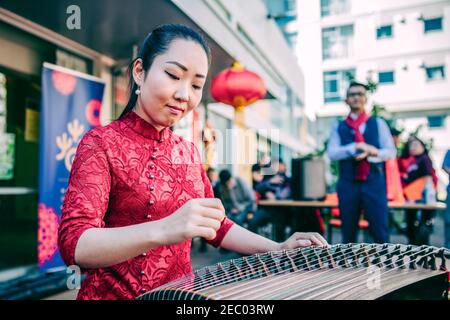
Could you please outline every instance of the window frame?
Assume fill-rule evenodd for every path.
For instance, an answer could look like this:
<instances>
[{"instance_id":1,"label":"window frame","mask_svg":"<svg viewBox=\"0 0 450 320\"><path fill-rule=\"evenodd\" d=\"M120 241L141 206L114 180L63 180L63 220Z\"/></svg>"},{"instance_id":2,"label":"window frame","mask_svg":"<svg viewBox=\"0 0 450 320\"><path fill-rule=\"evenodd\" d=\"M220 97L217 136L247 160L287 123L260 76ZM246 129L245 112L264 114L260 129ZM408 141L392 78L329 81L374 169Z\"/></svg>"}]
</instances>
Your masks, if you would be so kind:
<instances>
[{"instance_id":1,"label":"window frame","mask_svg":"<svg viewBox=\"0 0 450 320\"><path fill-rule=\"evenodd\" d=\"M395 84L395 70L384 70L382 71L378 71L378 83L381 85L386 85ZM380 75L382 75L382 74L386 75L388 74L392 74L392 81L381 81L381 79Z\"/></svg>"},{"instance_id":2,"label":"window frame","mask_svg":"<svg viewBox=\"0 0 450 320\"><path fill-rule=\"evenodd\" d=\"M384 24L386 25L381 25L377 27L376 32L376 36L377 40L390 39L392 39L394 37L393 26L392 24ZM390 29L390 34L388 35L380 36L380 34L379 33L382 28L386 28L389 27Z\"/></svg>"},{"instance_id":3,"label":"window frame","mask_svg":"<svg viewBox=\"0 0 450 320\"><path fill-rule=\"evenodd\" d=\"M357 71L353 68L354 69L345 69L325 71L323 73L323 100L324 104L335 103L341 102L345 101L345 96L346 90L351 81L346 76L349 72L353 77ZM326 91L327 87L327 82L331 81L336 81L336 91L334 92L330 91Z\"/></svg>"},{"instance_id":4,"label":"window frame","mask_svg":"<svg viewBox=\"0 0 450 320\"><path fill-rule=\"evenodd\" d=\"M445 65L443 64L441 65L425 66L424 69L426 77L427 82L431 82L431 83L435 82L444 81L446 80ZM439 79L434 79L429 77L430 72L433 68L433 71L438 71L440 68L442 77Z\"/></svg>"},{"instance_id":5,"label":"window frame","mask_svg":"<svg viewBox=\"0 0 450 320\"><path fill-rule=\"evenodd\" d=\"M348 24L344 25L336 26L332 27L322 28L322 59L323 61L327 60L344 59L352 58L354 55L353 49L354 33L354 24ZM329 43L333 43L333 45L340 44L346 47L343 54L339 56L332 56L330 53L332 47ZM351 29L351 34L344 36L343 32L345 28ZM325 43L329 44L325 47Z\"/></svg>"},{"instance_id":6,"label":"window frame","mask_svg":"<svg viewBox=\"0 0 450 320\"><path fill-rule=\"evenodd\" d=\"M424 32L425 34L429 33L438 32L442 32L443 30L443 17L441 16L439 17L430 18L426 19L423 19L424 28ZM438 20L440 21L440 26L439 28L431 29L427 30L427 21L428 23Z\"/></svg>"},{"instance_id":7,"label":"window frame","mask_svg":"<svg viewBox=\"0 0 450 320\"><path fill-rule=\"evenodd\" d=\"M445 129L446 123L446 119L447 115L443 114L439 115L428 115L427 118L427 125L429 129ZM430 120L436 121L440 121L438 125L430 125L431 121Z\"/></svg>"},{"instance_id":8,"label":"window frame","mask_svg":"<svg viewBox=\"0 0 450 320\"><path fill-rule=\"evenodd\" d=\"M326 17L335 16L351 13L351 0L320 0L320 10L321 16L322 18ZM341 6L341 10L333 11L329 8L333 6L332 2L341 2L344 4ZM327 5L324 5L325 1L327 1Z\"/></svg>"}]
</instances>

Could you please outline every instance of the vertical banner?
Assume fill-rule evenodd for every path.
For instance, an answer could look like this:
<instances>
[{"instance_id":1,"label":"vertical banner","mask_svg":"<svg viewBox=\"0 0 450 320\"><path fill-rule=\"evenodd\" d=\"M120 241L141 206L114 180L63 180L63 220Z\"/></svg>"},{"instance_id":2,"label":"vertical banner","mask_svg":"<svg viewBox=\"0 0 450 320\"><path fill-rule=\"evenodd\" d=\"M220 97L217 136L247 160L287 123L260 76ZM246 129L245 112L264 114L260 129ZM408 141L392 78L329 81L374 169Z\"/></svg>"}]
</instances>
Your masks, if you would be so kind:
<instances>
[{"instance_id":1,"label":"vertical banner","mask_svg":"<svg viewBox=\"0 0 450 320\"><path fill-rule=\"evenodd\" d=\"M42 271L64 265L57 247L57 234L63 199L67 186L72 163L79 141L86 132L95 127L100 125L100 113L104 88L104 83L100 79L64 68L46 63L44 63L42 74L42 82L40 128L39 182L38 227L38 262Z\"/></svg>"}]
</instances>

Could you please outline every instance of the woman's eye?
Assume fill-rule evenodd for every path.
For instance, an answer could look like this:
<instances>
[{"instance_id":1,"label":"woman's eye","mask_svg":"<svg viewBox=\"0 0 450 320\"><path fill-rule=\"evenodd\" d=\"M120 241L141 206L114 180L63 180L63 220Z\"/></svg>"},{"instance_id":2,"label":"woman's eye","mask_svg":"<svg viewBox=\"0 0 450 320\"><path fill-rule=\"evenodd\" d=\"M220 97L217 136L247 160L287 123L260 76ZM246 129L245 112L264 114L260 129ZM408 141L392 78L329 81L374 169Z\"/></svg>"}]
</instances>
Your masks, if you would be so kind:
<instances>
[{"instance_id":1,"label":"woman's eye","mask_svg":"<svg viewBox=\"0 0 450 320\"><path fill-rule=\"evenodd\" d=\"M166 71L164 72L171 78L175 80L178 80L181 79L172 74Z\"/></svg>"},{"instance_id":2,"label":"woman's eye","mask_svg":"<svg viewBox=\"0 0 450 320\"><path fill-rule=\"evenodd\" d=\"M201 90L202 88L203 87L196 85L191 86L196 90Z\"/></svg>"}]
</instances>

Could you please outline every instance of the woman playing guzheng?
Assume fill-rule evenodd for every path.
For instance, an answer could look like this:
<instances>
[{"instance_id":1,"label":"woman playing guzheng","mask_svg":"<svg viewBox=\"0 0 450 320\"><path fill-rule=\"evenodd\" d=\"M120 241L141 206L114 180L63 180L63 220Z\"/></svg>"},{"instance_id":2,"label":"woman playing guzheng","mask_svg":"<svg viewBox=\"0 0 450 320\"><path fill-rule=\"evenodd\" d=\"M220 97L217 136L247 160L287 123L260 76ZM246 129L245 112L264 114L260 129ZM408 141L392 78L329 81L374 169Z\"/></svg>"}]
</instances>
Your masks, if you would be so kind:
<instances>
[{"instance_id":1,"label":"woman playing guzheng","mask_svg":"<svg viewBox=\"0 0 450 320\"><path fill-rule=\"evenodd\" d=\"M132 87L129 102L119 119L106 126L94 128L85 135L80 143L73 163L68 187L63 204L58 243L62 257L67 265L78 265L87 275L78 294L78 299L132 299L156 287L192 272L190 257L191 240L195 237L204 237L211 245L246 254L314 245L322 246L328 244L320 235L311 233L296 233L283 243L277 243L244 229L226 218L221 201L214 198L210 183L203 169L199 153L193 144L175 134L169 129L199 105L210 62L210 50L204 38L197 32L183 25L162 25L148 35L142 45L138 56L131 65Z\"/></svg>"}]
</instances>

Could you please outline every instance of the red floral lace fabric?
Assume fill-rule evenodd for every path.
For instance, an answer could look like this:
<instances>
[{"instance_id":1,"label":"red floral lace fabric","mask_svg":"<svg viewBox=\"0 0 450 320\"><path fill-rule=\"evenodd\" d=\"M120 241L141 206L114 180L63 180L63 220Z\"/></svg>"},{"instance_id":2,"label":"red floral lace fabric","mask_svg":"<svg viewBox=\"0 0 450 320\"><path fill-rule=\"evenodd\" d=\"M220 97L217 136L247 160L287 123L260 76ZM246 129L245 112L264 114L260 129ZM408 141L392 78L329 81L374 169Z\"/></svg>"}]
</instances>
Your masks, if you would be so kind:
<instances>
[{"instance_id":1,"label":"red floral lace fabric","mask_svg":"<svg viewBox=\"0 0 450 320\"><path fill-rule=\"evenodd\" d=\"M158 131L134 112L129 112L126 116L106 126L93 129L86 134L80 142L72 167L68 188L64 199L61 221L58 234L58 243L61 254L67 265L75 265L74 254L78 239L84 231L90 228L106 228L121 227L161 219L173 213L190 199L214 197L211 185L203 169L199 153L193 144L176 135L168 128ZM77 299L132 299L158 286L190 273L192 269L190 258L191 240L182 243L158 247L126 261L110 267L84 270L87 274L78 295ZM217 247L233 224L231 220L225 219L215 238L208 242Z\"/></svg>"}]
</instances>

